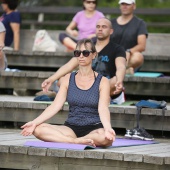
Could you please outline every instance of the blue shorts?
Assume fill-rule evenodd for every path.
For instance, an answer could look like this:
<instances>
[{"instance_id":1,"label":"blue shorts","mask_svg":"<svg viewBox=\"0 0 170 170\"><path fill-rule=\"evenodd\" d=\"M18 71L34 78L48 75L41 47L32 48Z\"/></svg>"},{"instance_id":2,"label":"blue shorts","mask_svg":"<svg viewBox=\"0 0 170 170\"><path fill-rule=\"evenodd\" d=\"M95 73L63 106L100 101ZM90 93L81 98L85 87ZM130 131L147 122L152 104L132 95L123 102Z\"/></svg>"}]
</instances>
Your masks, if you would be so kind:
<instances>
[{"instance_id":1,"label":"blue shorts","mask_svg":"<svg viewBox=\"0 0 170 170\"><path fill-rule=\"evenodd\" d=\"M93 125L80 126L70 125L69 123L65 122L64 125L72 129L76 135L77 137L81 137L86 135L90 133L91 131L101 128L103 128L103 126L101 122L98 123Z\"/></svg>"}]
</instances>

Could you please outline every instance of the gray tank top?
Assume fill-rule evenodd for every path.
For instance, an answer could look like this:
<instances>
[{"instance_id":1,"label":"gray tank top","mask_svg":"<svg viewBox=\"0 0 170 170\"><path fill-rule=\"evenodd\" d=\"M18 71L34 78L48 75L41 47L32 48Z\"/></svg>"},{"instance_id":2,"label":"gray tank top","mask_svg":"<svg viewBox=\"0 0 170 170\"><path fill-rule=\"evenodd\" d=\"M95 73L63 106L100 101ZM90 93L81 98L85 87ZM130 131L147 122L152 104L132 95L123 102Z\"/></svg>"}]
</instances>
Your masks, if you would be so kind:
<instances>
[{"instance_id":1,"label":"gray tank top","mask_svg":"<svg viewBox=\"0 0 170 170\"><path fill-rule=\"evenodd\" d=\"M77 87L75 80L75 78L76 72L72 72L70 77L68 90L67 99L69 106L69 112L68 119L65 121L71 125L81 126L92 125L96 124L100 122L101 122L100 119L98 111L99 93L99 87L102 76L103 75L98 74L98 76L96 77L94 82L92 86L87 90L83 90Z\"/></svg>"}]
</instances>

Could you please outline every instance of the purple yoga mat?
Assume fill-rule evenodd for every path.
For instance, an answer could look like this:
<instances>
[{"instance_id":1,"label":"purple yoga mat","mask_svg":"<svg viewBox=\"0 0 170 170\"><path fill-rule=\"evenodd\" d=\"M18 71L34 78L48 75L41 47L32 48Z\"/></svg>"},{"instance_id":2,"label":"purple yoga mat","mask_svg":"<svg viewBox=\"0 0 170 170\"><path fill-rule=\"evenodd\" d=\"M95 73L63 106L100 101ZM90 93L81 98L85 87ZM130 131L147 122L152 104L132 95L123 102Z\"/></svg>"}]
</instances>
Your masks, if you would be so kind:
<instances>
[{"instance_id":1,"label":"purple yoga mat","mask_svg":"<svg viewBox=\"0 0 170 170\"><path fill-rule=\"evenodd\" d=\"M90 149L95 149L94 147L86 145L78 144L61 143L51 142L35 141L28 141L23 145L26 146L37 147L44 148L48 148L65 149L81 150ZM113 144L111 144L113 145L107 148L122 147L124 147L140 145L144 145L157 143L158 142L152 141L136 140L120 138L117 138ZM97 149L101 148L99 147L95 148Z\"/></svg>"}]
</instances>

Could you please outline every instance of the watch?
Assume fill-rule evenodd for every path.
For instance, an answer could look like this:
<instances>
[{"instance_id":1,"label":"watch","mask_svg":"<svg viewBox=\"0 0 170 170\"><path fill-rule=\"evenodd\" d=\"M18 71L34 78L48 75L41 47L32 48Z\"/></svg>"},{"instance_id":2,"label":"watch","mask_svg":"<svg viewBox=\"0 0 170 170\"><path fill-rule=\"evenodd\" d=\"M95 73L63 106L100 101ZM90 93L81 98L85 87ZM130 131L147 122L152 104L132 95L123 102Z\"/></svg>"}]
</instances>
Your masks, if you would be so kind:
<instances>
[{"instance_id":1,"label":"watch","mask_svg":"<svg viewBox=\"0 0 170 170\"><path fill-rule=\"evenodd\" d=\"M127 49L126 52L129 52L131 55L131 50L129 49Z\"/></svg>"}]
</instances>

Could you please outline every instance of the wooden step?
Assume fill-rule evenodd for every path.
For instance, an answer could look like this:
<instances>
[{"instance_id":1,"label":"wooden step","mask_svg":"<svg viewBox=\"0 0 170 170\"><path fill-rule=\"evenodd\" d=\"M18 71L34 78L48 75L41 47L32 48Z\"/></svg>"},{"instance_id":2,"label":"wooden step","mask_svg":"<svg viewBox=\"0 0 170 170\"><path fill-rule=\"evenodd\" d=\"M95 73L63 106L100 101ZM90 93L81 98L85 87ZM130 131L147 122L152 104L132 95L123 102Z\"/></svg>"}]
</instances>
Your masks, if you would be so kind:
<instances>
[{"instance_id":1,"label":"wooden step","mask_svg":"<svg viewBox=\"0 0 170 170\"><path fill-rule=\"evenodd\" d=\"M152 96L162 96L169 97L170 95L170 90L169 85L170 81L170 77L158 77L154 78L150 77L140 77L128 76L130 77L125 77L124 82L125 90L125 94L135 95ZM35 90L40 91L41 89L41 83L51 75L55 73L53 72L37 72L29 71L13 72L9 71L11 72L2 71L1 73L0 71L0 88L7 88L28 90Z\"/></svg>"},{"instance_id":2,"label":"wooden step","mask_svg":"<svg viewBox=\"0 0 170 170\"><path fill-rule=\"evenodd\" d=\"M65 53L66 49L60 42L58 37L60 33L64 32L64 30L47 30L49 34L57 43L59 47L56 52L32 52L32 48L33 46L34 40L37 30L21 30L21 40L20 51L18 52L10 51L6 51L6 54L8 59L8 63L9 67L18 68L23 67L21 68L26 70L29 67L35 68L41 70L43 66L47 71L49 67L54 69L54 71L55 71L64 64L68 61L69 61L72 56L73 58L73 53ZM143 53L145 60L143 65L141 69L143 71L148 71L157 72L170 73L169 67L170 63L170 34L150 33L149 34L147 40L146 49Z\"/></svg>"},{"instance_id":3,"label":"wooden step","mask_svg":"<svg viewBox=\"0 0 170 170\"><path fill-rule=\"evenodd\" d=\"M55 71L60 67L66 63L73 57L73 53L68 53L60 51L54 53L52 52L20 52L6 51L6 53L8 60L8 66L14 68L18 68L19 70L22 66L22 69L28 70L28 66L30 68L38 69L36 70L42 70L42 68L45 68L47 70L53 68L54 72ZM169 67L170 63L170 57L168 56L151 56L145 55L145 60L143 65L140 70L143 71L157 72L170 73Z\"/></svg>"},{"instance_id":4,"label":"wooden step","mask_svg":"<svg viewBox=\"0 0 170 170\"><path fill-rule=\"evenodd\" d=\"M49 106L52 102L39 102L33 101L33 97L20 97L12 96L8 97L4 96L0 96L0 121L22 122L27 122L32 120L42 113L45 108ZM166 111L165 110L165 114L164 118L162 115L162 111L161 109L157 109L143 108L141 112L140 119L140 123L141 127L145 127L146 129L155 130L161 130L170 131L170 123L169 125L170 117L170 107L169 104ZM118 128L126 128L131 129L131 128L136 126L136 114L137 110L135 106L115 105L110 105L109 107L111 115L111 122L113 127ZM65 103L63 107L57 115L56 115L48 121L49 123L58 124L63 124L65 121L68 115L69 107L67 103Z\"/></svg>"}]
</instances>

